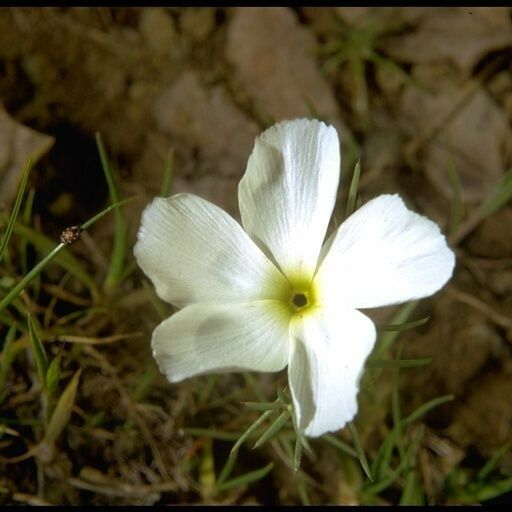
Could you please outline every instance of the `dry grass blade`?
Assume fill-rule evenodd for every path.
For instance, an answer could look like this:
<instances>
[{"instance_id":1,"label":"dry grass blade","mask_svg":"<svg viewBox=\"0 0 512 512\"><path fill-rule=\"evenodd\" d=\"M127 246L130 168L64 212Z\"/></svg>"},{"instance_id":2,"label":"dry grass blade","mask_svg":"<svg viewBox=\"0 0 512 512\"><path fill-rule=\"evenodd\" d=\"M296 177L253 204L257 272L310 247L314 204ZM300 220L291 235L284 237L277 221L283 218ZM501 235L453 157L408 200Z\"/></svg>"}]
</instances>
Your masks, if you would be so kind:
<instances>
[{"instance_id":1,"label":"dry grass blade","mask_svg":"<svg viewBox=\"0 0 512 512\"><path fill-rule=\"evenodd\" d=\"M106 344L113 343L124 340L143 336L143 332L137 332L131 333L114 335L103 337L92 337L72 335L68 335L64 334L57 337L57 341L67 343L77 343L89 345L101 345Z\"/></svg>"},{"instance_id":2,"label":"dry grass blade","mask_svg":"<svg viewBox=\"0 0 512 512\"><path fill-rule=\"evenodd\" d=\"M50 420L43 439L39 447L39 456L44 462L48 462L52 460L55 443L62 432L70 420L78 386L79 380L81 373L81 368L75 374L59 399Z\"/></svg>"}]
</instances>

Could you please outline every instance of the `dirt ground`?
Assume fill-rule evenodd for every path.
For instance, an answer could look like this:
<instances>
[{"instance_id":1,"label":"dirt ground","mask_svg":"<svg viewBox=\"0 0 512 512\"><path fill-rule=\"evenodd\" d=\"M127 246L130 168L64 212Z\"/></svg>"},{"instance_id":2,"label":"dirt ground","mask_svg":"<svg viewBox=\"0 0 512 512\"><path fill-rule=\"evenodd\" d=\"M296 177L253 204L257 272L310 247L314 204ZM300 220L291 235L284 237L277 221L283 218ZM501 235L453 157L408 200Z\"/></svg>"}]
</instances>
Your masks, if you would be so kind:
<instances>
[{"instance_id":1,"label":"dirt ground","mask_svg":"<svg viewBox=\"0 0 512 512\"><path fill-rule=\"evenodd\" d=\"M400 395L404 414L441 395L453 394L455 399L429 412L421 421L426 433L418 451L418 472L428 503L457 503L447 489L447 475L474 475L512 436L512 204L507 204L478 224L466 221L493 192L512 165L512 17L508 8L4 8L0 9L0 199L8 212L27 155L40 156L28 183L35 191L32 225L55 241L64 227L83 222L107 204L108 193L94 137L100 131L116 169L124 195L135 199L124 207L130 222L130 241L134 241L142 208L160 191L164 167L173 154L173 193L189 191L214 202L239 219L236 190L257 134L277 120L316 116L337 127L343 148L339 219L355 162L361 157L360 203L382 193L399 192L410 207L438 222L458 255L455 276L443 290L418 305L410 318L431 317L425 325L401 334L402 359L434 358L429 365L400 372ZM302 499L281 454L270 445L241 453L239 474L274 462L274 469L260 481L213 495L210 464L219 472L233 442L188 434L185 428L213 428L225 432L243 432L252 416L239 402L255 399L242 376L202 377L173 386L158 374L149 349L150 332L161 319L150 304L141 271L135 270L120 284L115 293L95 306L109 305L108 312L94 312L72 332L98 338L124 333L142 333L113 343L83 346L59 342L56 335L45 343L49 354L65 353L65 381L80 367L82 374L73 415L58 444L58 455L44 464L32 457L13 464L6 459L20 456L38 441L38 431L22 421L38 415L38 401L24 355L17 358L7 381L8 396L0 406L0 423L7 417L20 436L0 438L0 503L109 504L248 503L259 504L298 504ZM360 503L358 483L348 484L348 472L332 447L314 442L315 460L304 461L311 503ZM362 398L358 426L370 460L392 424L389 390L393 372L382 371L378 378L383 396L379 401ZM104 274L113 232L113 221L103 220L70 249L97 280ZM88 292L70 279L65 287L73 297L61 298L53 308L57 318L76 311ZM271 400L287 375L254 375ZM512 476L512 451L501 458L495 474ZM65 273L52 265L45 273L46 282L57 286ZM381 324L397 309L369 312ZM51 297L42 293L37 300L41 318ZM397 493L380 494L379 503L395 503Z\"/></svg>"}]
</instances>

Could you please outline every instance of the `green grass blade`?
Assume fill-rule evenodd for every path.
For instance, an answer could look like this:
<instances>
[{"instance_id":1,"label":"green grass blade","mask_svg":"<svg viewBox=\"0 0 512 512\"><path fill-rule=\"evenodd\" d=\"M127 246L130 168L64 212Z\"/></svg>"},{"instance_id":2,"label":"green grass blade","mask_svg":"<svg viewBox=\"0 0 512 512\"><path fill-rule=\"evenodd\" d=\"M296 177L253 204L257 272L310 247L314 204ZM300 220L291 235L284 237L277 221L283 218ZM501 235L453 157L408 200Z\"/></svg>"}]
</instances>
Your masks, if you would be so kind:
<instances>
[{"instance_id":1,"label":"green grass blade","mask_svg":"<svg viewBox=\"0 0 512 512\"><path fill-rule=\"evenodd\" d=\"M0 245L0 262L2 261L4 254L9 242L20 208L25 190L29 174L32 167L32 161L30 157L23 171L14 204L8 222L4 231Z\"/></svg>"},{"instance_id":2,"label":"green grass blade","mask_svg":"<svg viewBox=\"0 0 512 512\"><path fill-rule=\"evenodd\" d=\"M32 317L28 313L28 321L29 337L32 350L40 383L42 388L45 389L46 383L46 376L48 368L48 360L45 352L44 347L33 323Z\"/></svg>"},{"instance_id":3,"label":"green grass blade","mask_svg":"<svg viewBox=\"0 0 512 512\"><path fill-rule=\"evenodd\" d=\"M117 208L114 213L115 219L115 229L112 250L109 261L109 266L104 283L104 290L109 291L116 287L120 281L120 277L124 269L124 263L126 258L128 245L128 225L126 217L122 208ZM110 201L118 204L121 199L120 193L116 178L110 162L100 134L96 132L96 141L109 191Z\"/></svg>"},{"instance_id":4,"label":"green grass blade","mask_svg":"<svg viewBox=\"0 0 512 512\"><path fill-rule=\"evenodd\" d=\"M357 160L356 164L354 168L353 174L347 199L346 212L346 217L350 216L355 210L358 190L358 186L360 177L361 167L360 160Z\"/></svg>"},{"instance_id":5,"label":"green grass blade","mask_svg":"<svg viewBox=\"0 0 512 512\"><path fill-rule=\"evenodd\" d=\"M227 461L219 476L218 481L219 485L226 480L231 473L234 467L235 463L237 459L239 450L242 445L259 427L262 424L272 415L273 411L272 410L268 410L261 414L256 421L252 423L250 427L240 436L231 450Z\"/></svg>"},{"instance_id":6,"label":"green grass blade","mask_svg":"<svg viewBox=\"0 0 512 512\"><path fill-rule=\"evenodd\" d=\"M15 336L17 330L17 326L14 322L10 327L7 333L3 347L2 352L2 356L0 360L0 404L5 397L5 384L8 372L11 366L14 356L11 349Z\"/></svg>"},{"instance_id":7,"label":"green grass blade","mask_svg":"<svg viewBox=\"0 0 512 512\"><path fill-rule=\"evenodd\" d=\"M423 493L417 474L416 470L412 470L407 474L404 488L398 505L424 505L424 497Z\"/></svg>"},{"instance_id":8,"label":"green grass blade","mask_svg":"<svg viewBox=\"0 0 512 512\"><path fill-rule=\"evenodd\" d=\"M165 162L160 194L161 197L168 197L170 193L171 188L174 174L174 151L175 150L171 149Z\"/></svg>"},{"instance_id":9,"label":"green grass blade","mask_svg":"<svg viewBox=\"0 0 512 512\"><path fill-rule=\"evenodd\" d=\"M422 358L420 359L412 359L408 360L404 359L388 359L380 360L370 359L367 361L365 366L369 368L414 368L422 366L429 364L433 361L433 358Z\"/></svg>"},{"instance_id":10,"label":"green grass blade","mask_svg":"<svg viewBox=\"0 0 512 512\"><path fill-rule=\"evenodd\" d=\"M391 347L401 331L390 331L388 332L384 332L379 336L376 347L371 356L375 359L382 359L382 357ZM408 318L418 304L418 301L412 301L402 306L397 313L393 316L391 325L397 325L406 322Z\"/></svg>"},{"instance_id":11,"label":"green grass blade","mask_svg":"<svg viewBox=\"0 0 512 512\"><path fill-rule=\"evenodd\" d=\"M31 188L27 194L24 207L22 216L22 220L24 225L29 226L31 222L33 206L35 195L35 189ZM29 244L26 238L21 237L20 242L21 268L22 273L25 274L28 272L28 258L27 249Z\"/></svg>"},{"instance_id":12,"label":"green grass blade","mask_svg":"<svg viewBox=\"0 0 512 512\"><path fill-rule=\"evenodd\" d=\"M89 275L87 271L81 263L69 252L64 252L59 254L55 258L55 262L81 282L93 293L96 286L93 279ZM15 234L24 240L32 244L38 251L45 252L50 252L55 246L55 241L33 229L17 222L14 228ZM3 223L6 218L0 214L0 223Z\"/></svg>"},{"instance_id":13,"label":"green grass blade","mask_svg":"<svg viewBox=\"0 0 512 512\"><path fill-rule=\"evenodd\" d=\"M239 433L228 432L218 431L213 429L193 428L185 428L182 430L185 435L190 435L196 437L211 437L209 438L225 441L234 441L238 440L241 434Z\"/></svg>"},{"instance_id":14,"label":"green grass blade","mask_svg":"<svg viewBox=\"0 0 512 512\"><path fill-rule=\"evenodd\" d=\"M271 471L273 467L273 463L270 463L260 469L246 473L246 474L223 483L217 487L217 492L221 492L232 488L237 487L255 482L263 478Z\"/></svg>"},{"instance_id":15,"label":"green grass blade","mask_svg":"<svg viewBox=\"0 0 512 512\"><path fill-rule=\"evenodd\" d=\"M358 454L354 449L344 442L335 436L331 434L324 434L322 437L323 440L335 447L342 452L354 458L358 458Z\"/></svg>"},{"instance_id":16,"label":"green grass blade","mask_svg":"<svg viewBox=\"0 0 512 512\"><path fill-rule=\"evenodd\" d=\"M393 332L407 330L415 328L421 326L425 324L430 320L430 316L428 316L414 321L397 324L391 324L379 326L377 328L379 332Z\"/></svg>"},{"instance_id":17,"label":"green grass blade","mask_svg":"<svg viewBox=\"0 0 512 512\"><path fill-rule=\"evenodd\" d=\"M356 451L359 459L360 464L368 478L373 481L372 475L368 463L364 450L362 446L354 423L351 420L348 424L354 445Z\"/></svg>"},{"instance_id":18,"label":"green grass blade","mask_svg":"<svg viewBox=\"0 0 512 512\"><path fill-rule=\"evenodd\" d=\"M252 410L259 411L266 411L270 409L275 409L279 404L275 402L242 402L242 404Z\"/></svg>"},{"instance_id":19,"label":"green grass blade","mask_svg":"<svg viewBox=\"0 0 512 512\"><path fill-rule=\"evenodd\" d=\"M53 394L56 390L58 386L60 379L61 375L60 366L61 354L60 354L52 360L49 365L46 373L45 382L45 386L49 394Z\"/></svg>"},{"instance_id":20,"label":"green grass blade","mask_svg":"<svg viewBox=\"0 0 512 512\"><path fill-rule=\"evenodd\" d=\"M58 400L57 404L49 422L43 440L40 445L40 454L42 459L48 461L52 459L54 445L71 418L72 409L74 405L76 394L81 373L81 369L76 372Z\"/></svg>"},{"instance_id":21,"label":"green grass blade","mask_svg":"<svg viewBox=\"0 0 512 512\"><path fill-rule=\"evenodd\" d=\"M494 213L512 199L512 169L509 169L506 173L499 187L480 207L478 211L481 220Z\"/></svg>"},{"instance_id":22,"label":"green grass blade","mask_svg":"<svg viewBox=\"0 0 512 512\"><path fill-rule=\"evenodd\" d=\"M461 223L464 213L464 206L462 198L462 188L459 175L453 155L450 151L449 153L448 170L448 177L453 193L453 195L450 207L450 217L449 232L452 233L456 232Z\"/></svg>"},{"instance_id":23,"label":"green grass blade","mask_svg":"<svg viewBox=\"0 0 512 512\"><path fill-rule=\"evenodd\" d=\"M477 500L480 502L484 502L487 500L493 499L502 495L508 493L512 492L512 477L511 477L495 482L494 482L484 486L478 490L477 495Z\"/></svg>"},{"instance_id":24,"label":"green grass blade","mask_svg":"<svg viewBox=\"0 0 512 512\"><path fill-rule=\"evenodd\" d=\"M292 411L286 410L281 413L256 442L253 448L254 449L261 447L264 444L272 437L280 431L290 417Z\"/></svg>"},{"instance_id":25,"label":"green grass blade","mask_svg":"<svg viewBox=\"0 0 512 512\"><path fill-rule=\"evenodd\" d=\"M26 288L31 281L41 273L48 263L49 263L67 246L61 242L45 257L40 261L0 300L0 312L10 305L13 300ZM125 200L111 205L97 214L86 222L80 226L82 230L86 230L93 224L113 209L127 202L129 200Z\"/></svg>"},{"instance_id":26,"label":"green grass blade","mask_svg":"<svg viewBox=\"0 0 512 512\"><path fill-rule=\"evenodd\" d=\"M499 462L503 457L512 447L512 442L509 442L497 450L494 454L479 471L476 476L476 480L480 481L484 481L496 467Z\"/></svg>"},{"instance_id":27,"label":"green grass blade","mask_svg":"<svg viewBox=\"0 0 512 512\"><path fill-rule=\"evenodd\" d=\"M455 397L451 393L450 395L446 395L435 398L427 402L419 407L412 413L403 420L404 425L410 425L423 416L428 412L434 408L438 406L453 400Z\"/></svg>"}]
</instances>

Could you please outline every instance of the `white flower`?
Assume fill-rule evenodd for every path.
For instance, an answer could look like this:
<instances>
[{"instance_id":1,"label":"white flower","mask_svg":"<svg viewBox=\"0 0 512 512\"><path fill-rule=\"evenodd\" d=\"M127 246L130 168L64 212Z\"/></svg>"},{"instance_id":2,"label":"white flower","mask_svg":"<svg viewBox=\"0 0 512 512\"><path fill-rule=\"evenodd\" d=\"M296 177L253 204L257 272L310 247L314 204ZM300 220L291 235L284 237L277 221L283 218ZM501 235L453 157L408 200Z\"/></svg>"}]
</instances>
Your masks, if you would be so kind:
<instances>
[{"instance_id":1,"label":"white flower","mask_svg":"<svg viewBox=\"0 0 512 512\"><path fill-rule=\"evenodd\" d=\"M312 437L341 428L356 415L358 386L364 363L374 344L376 333L374 323L357 309L389 305L429 296L441 288L451 276L455 258L435 223L407 209L398 195L382 195L368 202L353 214L324 242L327 227L335 204L340 172L340 150L336 129L318 121L302 119L278 123L258 137L244 176L239 185L239 203L243 228L224 211L206 200L190 194L178 194L167 199L157 198L144 210L134 252L140 266L153 282L160 297L182 309L160 324L154 331L152 339L153 354L162 371L172 383L203 373L249 370L278 371L288 366L288 375L297 423L305 434Z\"/></svg>"}]
</instances>

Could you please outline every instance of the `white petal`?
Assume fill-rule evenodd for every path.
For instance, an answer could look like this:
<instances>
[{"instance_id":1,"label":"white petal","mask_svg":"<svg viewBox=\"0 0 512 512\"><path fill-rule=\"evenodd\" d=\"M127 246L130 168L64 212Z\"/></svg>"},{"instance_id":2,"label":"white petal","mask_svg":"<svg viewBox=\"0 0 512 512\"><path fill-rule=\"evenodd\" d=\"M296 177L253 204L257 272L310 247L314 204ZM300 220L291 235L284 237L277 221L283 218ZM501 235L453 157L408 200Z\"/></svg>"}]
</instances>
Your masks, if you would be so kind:
<instances>
[{"instance_id":1,"label":"white petal","mask_svg":"<svg viewBox=\"0 0 512 512\"><path fill-rule=\"evenodd\" d=\"M258 301L251 303L238 303L225 305L205 304L194 304L184 308L160 324L154 331L152 341L153 354L161 370L171 382L176 382L191 376L212 372L234 371L241 370L278 371L284 368L288 362L289 344L289 311L279 301Z\"/></svg>"},{"instance_id":2,"label":"white petal","mask_svg":"<svg viewBox=\"0 0 512 512\"><path fill-rule=\"evenodd\" d=\"M141 268L153 282L160 297L180 307L192 303L214 301L230 302L235 301L243 302L258 299L267 299L281 297L283 288L288 286L286 280L275 266L262 252L243 230L239 224L224 211L211 203L191 194L179 194L167 199L157 198L144 210L134 253Z\"/></svg>"},{"instance_id":3,"label":"white petal","mask_svg":"<svg viewBox=\"0 0 512 512\"><path fill-rule=\"evenodd\" d=\"M324 301L337 300L356 308L365 308L389 305L429 296L441 288L452 275L455 259L437 225L425 217L408 210L399 195L382 195L365 204L345 221L326 243L322 252L325 256L315 277L320 294L324 295Z\"/></svg>"},{"instance_id":4,"label":"white petal","mask_svg":"<svg viewBox=\"0 0 512 512\"><path fill-rule=\"evenodd\" d=\"M316 268L318 256L335 202L340 172L340 150L336 129L316 120L302 119L278 123L259 136L249 160L246 172L239 184L239 201L242 223L249 234L262 248L271 254L285 275L300 273L303 277L312 276Z\"/></svg>"},{"instance_id":5,"label":"white petal","mask_svg":"<svg viewBox=\"0 0 512 512\"><path fill-rule=\"evenodd\" d=\"M371 351L376 337L375 327L372 321L357 310L347 310L331 307L319 307L315 312L304 316L302 320L294 321L292 328L292 346L289 365L289 379L297 422L306 435L316 437L330 431L338 430L354 417L357 411L357 393L365 359Z\"/></svg>"}]
</instances>

